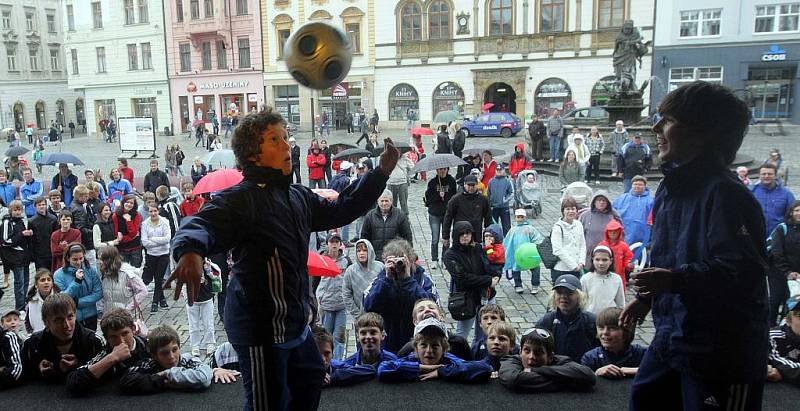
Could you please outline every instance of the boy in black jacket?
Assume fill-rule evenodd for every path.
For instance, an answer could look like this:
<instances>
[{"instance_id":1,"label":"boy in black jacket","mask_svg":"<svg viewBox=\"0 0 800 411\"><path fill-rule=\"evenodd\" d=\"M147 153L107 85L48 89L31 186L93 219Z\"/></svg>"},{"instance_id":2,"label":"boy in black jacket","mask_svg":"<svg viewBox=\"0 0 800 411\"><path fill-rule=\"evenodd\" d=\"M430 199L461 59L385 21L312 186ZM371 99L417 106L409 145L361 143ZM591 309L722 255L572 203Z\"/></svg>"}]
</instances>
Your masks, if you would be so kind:
<instances>
[{"instance_id":1,"label":"boy in black jacket","mask_svg":"<svg viewBox=\"0 0 800 411\"><path fill-rule=\"evenodd\" d=\"M0 390L12 387L18 385L21 381L23 372L23 368L21 356L21 340L13 330L6 330L0 326Z\"/></svg>"},{"instance_id":2,"label":"boy in black jacket","mask_svg":"<svg viewBox=\"0 0 800 411\"><path fill-rule=\"evenodd\" d=\"M29 220L28 225L33 232L31 241L32 247L33 260L36 270L42 268L51 269L52 259L50 243L52 233L60 228L58 218L48 212L47 199L42 196L35 198L34 203L36 210L36 214L33 218Z\"/></svg>"},{"instance_id":3,"label":"boy in black jacket","mask_svg":"<svg viewBox=\"0 0 800 411\"><path fill-rule=\"evenodd\" d=\"M554 340L552 334L544 329L535 328L526 332L521 339L521 349L519 355L507 356L502 359L499 374L500 383L513 391L530 393L551 392L566 390L577 391L588 390L595 385L596 378L592 370L573 361L569 357L554 354Z\"/></svg>"},{"instance_id":4,"label":"boy in black jacket","mask_svg":"<svg viewBox=\"0 0 800 411\"><path fill-rule=\"evenodd\" d=\"M102 341L91 331L76 323L76 306L74 300L69 295L62 293L54 293L46 298L42 306L42 318L46 326L44 330L35 333L24 343L22 357L25 378L31 380L42 379L49 382L63 382L69 372L79 367L87 362L102 350Z\"/></svg>"},{"instance_id":5,"label":"boy in black jacket","mask_svg":"<svg viewBox=\"0 0 800 411\"><path fill-rule=\"evenodd\" d=\"M86 364L71 372L67 376L67 391L74 396L86 396L90 390L111 379L120 377L130 368L136 364L149 358L145 340L135 334L136 328L133 317L127 310L120 308L114 308L103 316L100 326L106 341L102 351Z\"/></svg>"},{"instance_id":6,"label":"boy in black jacket","mask_svg":"<svg viewBox=\"0 0 800 411\"><path fill-rule=\"evenodd\" d=\"M786 302L788 312L785 323L771 330L769 335L771 348L768 359L767 381L778 382L784 381L796 385L800 385L800 296L794 296Z\"/></svg>"}]
</instances>

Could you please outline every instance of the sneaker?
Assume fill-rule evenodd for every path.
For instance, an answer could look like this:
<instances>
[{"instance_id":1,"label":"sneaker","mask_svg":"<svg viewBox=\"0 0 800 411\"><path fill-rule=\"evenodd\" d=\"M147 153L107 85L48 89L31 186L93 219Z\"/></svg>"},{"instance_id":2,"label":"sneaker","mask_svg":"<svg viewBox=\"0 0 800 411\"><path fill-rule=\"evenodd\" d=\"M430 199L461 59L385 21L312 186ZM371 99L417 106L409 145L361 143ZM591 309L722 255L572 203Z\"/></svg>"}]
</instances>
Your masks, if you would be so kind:
<instances>
[{"instance_id":1,"label":"sneaker","mask_svg":"<svg viewBox=\"0 0 800 411\"><path fill-rule=\"evenodd\" d=\"M197 347L193 347L191 351L191 353L192 357L199 358L200 356L200 349Z\"/></svg>"},{"instance_id":2,"label":"sneaker","mask_svg":"<svg viewBox=\"0 0 800 411\"><path fill-rule=\"evenodd\" d=\"M432 261L429 265L429 268L432 270L436 270L437 268L437 263L436 261Z\"/></svg>"},{"instance_id":3,"label":"sneaker","mask_svg":"<svg viewBox=\"0 0 800 411\"><path fill-rule=\"evenodd\" d=\"M168 309L169 307L165 299L163 300L161 300L159 304L162 309Z\"/></svg>"},{"instance_id":4,"label":"sneaker","mask_svg":"<svg viewBox=\"0 0 800 411\"><path fill-rule=\"evenodd\" d=\"M151 308L150 312L151 314L158 313L158 305L157 303L153 303L152 305L151 303Z\"/></svg>"},{"instance_id":5,"label":"sneaker","mask_svg":"<svg viewBox=\"0 0 800 411\"><path fill-rule=\"evenodd\" d=\"M216 344L210 343L206 345L206 355L209 356L213 354L216 348L215 345Z\"/></svg>"},{"instance_id":6,"label":"sneaker","mask_svg":"<svg viewBox=\"0 0 800 411\"><path fill-rule=\"evenodd\" d=\"M596 185L599 185L600 184L599 180L597 180L593 183Z\"/></svg>"},{"instance_id":7,"label":"sneaker","mask_svg":"<svg viewBox=\"0 0 800 411\"><path fill-rule=\"evenodd\" d=\"M532 295L536 295L539 291L539 287L535 286L533 286L530 291L530 292Z\"/></svg>"},{"instance_id":8,"label":"sneaker","mask_svg":"<svg viewBox=\"0 0 800 411\"><path fill-rule=\"evenodd\" d=\"M524 288L522 286L519 286L515 287L515 289L516 293L521 294L524 292Z\"/></svg>"}]
</instances>

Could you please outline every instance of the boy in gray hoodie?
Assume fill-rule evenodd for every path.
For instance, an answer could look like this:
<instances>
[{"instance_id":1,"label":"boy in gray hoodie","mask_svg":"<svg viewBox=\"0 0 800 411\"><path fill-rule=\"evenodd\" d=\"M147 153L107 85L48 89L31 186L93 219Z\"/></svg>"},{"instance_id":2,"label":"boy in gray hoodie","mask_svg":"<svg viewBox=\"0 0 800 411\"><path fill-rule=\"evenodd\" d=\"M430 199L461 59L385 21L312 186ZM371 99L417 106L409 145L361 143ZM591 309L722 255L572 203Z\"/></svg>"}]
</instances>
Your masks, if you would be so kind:
<instances>
[{"instance_id":1,"label":"boy in gray hoodie","mask_svg":"<svg viewBox=\"0 0 800 411\"><path fill-rule=\"evenodd\" d=\"M348 312L354 321L365 312L363 308L363 301L364 293L383 268L383 262L376 259L375 251L369 240L362 239L357 241L355 245L356 255L356 261L348 267L342 276L344 282L342 288L342 292L345 305Z\"/></svg>"}]
</instances>

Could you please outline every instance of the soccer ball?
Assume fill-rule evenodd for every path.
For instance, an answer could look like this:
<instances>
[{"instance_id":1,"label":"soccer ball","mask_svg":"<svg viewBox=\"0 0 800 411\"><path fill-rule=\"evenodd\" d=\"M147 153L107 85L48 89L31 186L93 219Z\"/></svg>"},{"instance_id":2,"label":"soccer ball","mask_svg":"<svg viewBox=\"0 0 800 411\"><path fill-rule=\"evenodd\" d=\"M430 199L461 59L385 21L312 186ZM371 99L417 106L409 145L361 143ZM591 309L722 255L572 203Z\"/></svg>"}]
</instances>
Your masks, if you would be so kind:
<instances>
[{"instance_id":1,"label":"soccer ball","mask_svg":"<svg viewBox=\"0 0 800 411\"><path fill-rule=\"evenodd\" d=\"M312 22L302 26L290 37L285 45L284 54L285 62L290 73L298 83L306 87L322 90L340 83L346 76L350 69L352 61L352 53L350 41L343 31L336 27L324 22Z\"/></svg>"}]
</instances>

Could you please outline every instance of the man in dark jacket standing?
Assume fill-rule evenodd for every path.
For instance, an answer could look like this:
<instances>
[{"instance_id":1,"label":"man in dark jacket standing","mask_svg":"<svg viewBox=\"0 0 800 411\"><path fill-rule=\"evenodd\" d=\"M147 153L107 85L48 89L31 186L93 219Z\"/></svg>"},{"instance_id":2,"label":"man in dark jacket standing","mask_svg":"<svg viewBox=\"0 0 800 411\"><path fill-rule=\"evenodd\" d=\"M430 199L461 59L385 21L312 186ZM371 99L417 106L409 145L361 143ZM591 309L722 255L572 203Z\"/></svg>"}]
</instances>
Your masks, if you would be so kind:
<instances>
[{"instance_id":1,"label":"man in dark jacket standing","mask_svg":"<svg viewBox=\"0 0 800 411\"><path fill-rule=\"evenodd\" d=\"M42 268L51 269L52 262L52 258L50 242L52 233L59 228L58 218L48 212L47 199L44 197L38 197L33 201L36 208L36 214L29 222L28 226L33 232L31 243L32 248L33 260L36 269Z\"/></svg>"},{"instance_id":2,"label":"man in dark jacket standing","mask_svg":"<svg viewBox=\"0 0 800 411\"><path fill-rule=\"evenodd\" d=\"M629 326L641 321L652 308L656 332L631 387L630 410L674 409L698 410L713 407L729 410L761 410L768 350L765 226L758 203L728 168L743 140L750 118L748 106L725 87L697 81L674 90L662 100L660 107L661 120L652 128L656 133L665 177L656 195L653 213L651 267L632 275L629 284L637 294L621 314L621 323Z\"/></svg>"},{"instance_id":3,"label":"man in dark jacket standing","mask_svg":"<svg viewBox=\"0 0 800 411\"><path fill-rule=\"evenodd\" d=\"M146 174L144 179L143 188L144 192L150 192L155 193L157 188L162 185L170 187L170 183L167 174L163 171L159 169L159 165L157 160L154 159L150 161L150 172Z\"/></svg>"},{"instance_id":4,"label":"man in dark jacket standing","mask_svg":"<svg viewBox=\"0 0 800 411\"><path fill-rule=\"evenodd\" d=\"M299 146L297 145L294 137L290 137L288 141L289 141L291 151L291 155L292 173L294 177L294 184L302 184L300 173L300 169L301 165L300 160L300 155L301 151Z\"/></svg>"},{"instance_id":5,"label":"man in dark jacket standing","mask_svg":"<svg viewBox=\"0 0 800 411\"><path fill-rule=\"evenodd\" d=\"M86 250L85 258L94 268L96 261L96 255L93 238L93 228L96 221L96 213L92 206L88 203L89 197L89 191L84 184L79 184L74 191L74 198L70 206L70 210L72 213L73 226L81 232L81 242Z\"/></svg>"},{"instance_id":6,"label":"man in dark jacket standing","mask_svg":"<svg viewBox=\"0 0 800 411\"><path fill-rule=\"evenodd\" d=\"M534 161L541 161L545 160L543 153L543 141L547 133L547 129L543 122L540 120L538 115L534 115L532 122L528 126L529 145L531 148L531 155Z\"/></svg>"},{"instance_id":7,"label":"man in dark jacket standing","mask_svg":"<svg viewBox=\"0 0 800 411\"><path fill-rule=\"evenodd\" d=\"M492 223L490 206L487 198L477 191L477 178L473 175L469 175L464 178L464 191L458 193L448 202L443 225L442 236L444 248L450 246L451 228L455 221L466 221L471 224L475 233L482 233L484 227L488 227ZM457 237L453 239L457 242Z\"/></svg>"},{"instance_id":8,"label":"man in dark jacket standing","mask_svg":"<svg viewBox=\"0 0 800 411\"><path fill-rule=\"evenodd\" d=\"M204 257L230 250L234 260L228 285L224 320L227 336L237 352L244 383L247 409L314 409L318 407L325 374L324 364L310 331L311 312L317 311L311 298L307 264L309 234L342 226L351 222L367 210L385 188L385 184L400 155L389 138L385 143L379 166L352 184L333 203L315 194L309 188L291 184L291 161L284 120L276 111L264 110L244 117L231 143L237 162L242 169L244 178L242 182L219 193L196 214L186 219L172 242L173 255L179 262L170 280L177 280L175 300L186 284L188 304L192 304L201 284Z\"/></svg>"},{"instance_id":9,"label":"man in dark jacket standing","mask_svg":"<svg viewBox=\"0 0 800 411\"><path fill-rule=\"evenodd\" d=\"M626 193L631 190L633 177L639 175L644 176L647 171L650 167L651 161L651 151L649 145L643 142L641 133L637 131L631 141L623 145L621 149L621 154L619 158L623 178L624 192Z\"/></svg>"},{"instance_id":10,"label":"man in dark jacket standing","mask_svg":"<svg viewBox=\"0 0 800 411\"><path fill-rule=\"evenodd\" d=\"M365 239L370 241L374 248L376 256L382 255L384 245L396 238L403 238L413 245L413 237L408 219L401 209L393 207L393 196L389 190L385 190L378 199L378 206L366 214L362 227L360 235L360 239Z\"/></svg>"},{"instance_id":11,"label":"man in dark jacket standing","mask_svg":"<svg viewBox=\"0 0 800 411\"><path fill-rule=\"evenodd\" d=\"M456 181L448 172L449 168L441 168L436 170L436 177L429 181L424 196L424 203L428 210L431 233L431 261L428 267L433 270L437 269L439 253L439 240L441 237L442 226L446 211L447 205L451 198L455 195L457 188ZM442 255L447 248L443 247Z\"/></svg>"},{"instance_id":12,"label":"man in dark jacket standing","mask_svg":"<svg viewBox=\"0 0 800 411\"><path fill-rule=\"evenodd\" d=\"M452 146L451 142L447 133L447 127L444 125L440 126L440 127L436 137L436 147L435 154L443 154L452 153Z\"/></svg>"}]
</instances>

